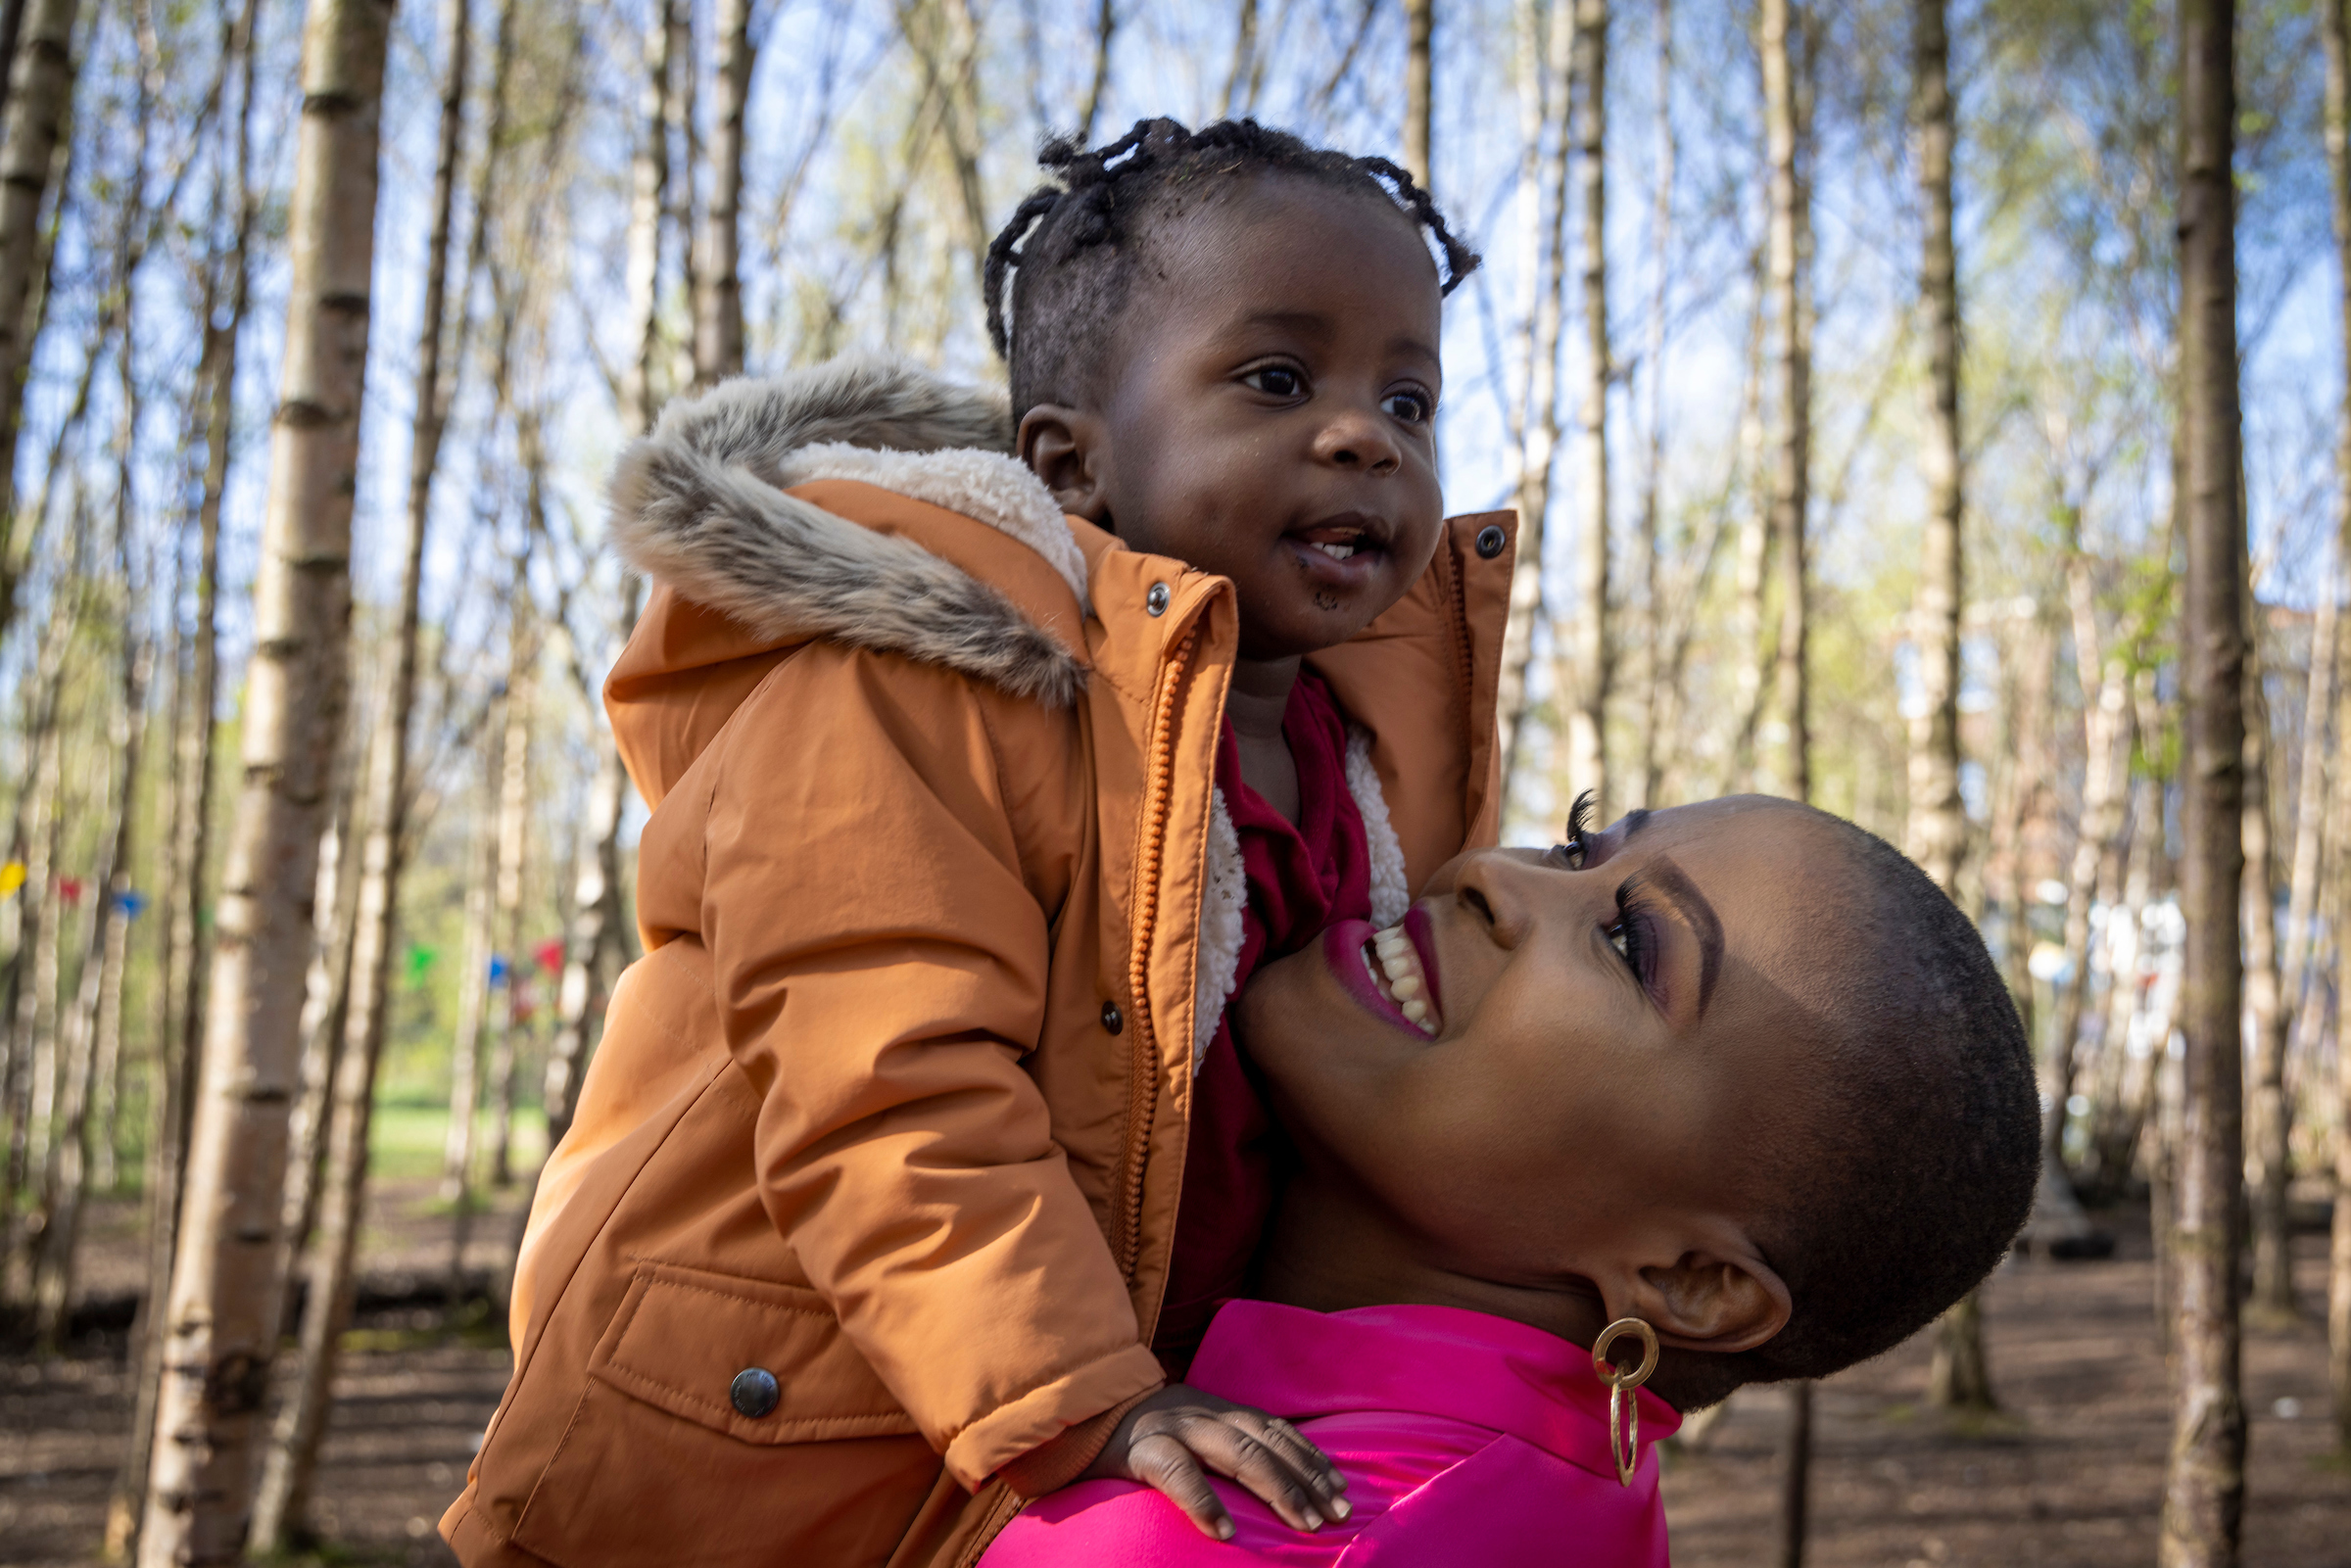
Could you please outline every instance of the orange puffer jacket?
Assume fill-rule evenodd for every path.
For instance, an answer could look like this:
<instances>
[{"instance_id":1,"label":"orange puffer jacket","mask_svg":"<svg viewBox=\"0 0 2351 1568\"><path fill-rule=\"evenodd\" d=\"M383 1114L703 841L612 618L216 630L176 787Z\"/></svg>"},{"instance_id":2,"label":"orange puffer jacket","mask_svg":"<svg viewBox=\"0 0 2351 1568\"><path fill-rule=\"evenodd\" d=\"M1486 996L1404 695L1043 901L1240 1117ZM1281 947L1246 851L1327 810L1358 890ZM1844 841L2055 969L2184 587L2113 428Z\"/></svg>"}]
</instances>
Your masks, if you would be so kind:
<instances>
[{"instance_id":1,"label":"orange puffer jacket","mask_svg":"<svg viewBox=\"0 0 2351 1568\"><path fill-rule=\"evenodd\" d=\"M1232 586L1067 518L1006 449L1003 403L891 361L850 360L679 402L623 460L614 484L616 542L656 589L605 689L616 738L651 812L639 847L638 915L647 954L618 983L572 1128L542 1173L514 1284L512 1380L443 1531L469 1568L840 1568L969 1562L1019 1505L1000 1469L1162 1380L1148 1346L1170 1261L1193 1069L1232 985L1246 878L1213 780L1218 734L1239 629ZM1494 695L1511 563L1509 517L1453 519L1423 580L1360 638L1312 660L1358 726L1349 773L1373 845L1376 915L1392 920L1436 866L1498 831Z\"/></svg>"}]
</instances>

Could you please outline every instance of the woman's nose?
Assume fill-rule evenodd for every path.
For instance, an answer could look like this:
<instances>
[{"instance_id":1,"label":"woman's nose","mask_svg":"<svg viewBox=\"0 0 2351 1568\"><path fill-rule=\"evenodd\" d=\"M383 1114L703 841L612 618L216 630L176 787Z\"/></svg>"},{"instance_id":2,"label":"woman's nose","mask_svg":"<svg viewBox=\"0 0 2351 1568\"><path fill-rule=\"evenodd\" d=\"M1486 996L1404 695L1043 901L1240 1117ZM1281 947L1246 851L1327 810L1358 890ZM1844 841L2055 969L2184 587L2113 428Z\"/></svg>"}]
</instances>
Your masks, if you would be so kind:
<instances>
[{"instance_id":1,"label":"woman's nose","mask_svg":"<svg viewBox=\"0 0 2351 1568\"><path fill-rule=\"evenodd\" d=\"M1471 853L1456 864L1453 875L1452 896L1474 918L1483 924L1492 939L1504 949L1515 949L1530 932L1540 900L1542 869L1529 866L1509 852L1495 849Z\"/></svg>"},{"instance_id":2,"label":"woman's nose","mask_svg":"<svg viewBox=\"0 0 2351 1568\"><path fill-rule=\"evenodd\" d=\"M1401 465L1402 451L1381 416L1359 409L1348 409L1324 425L1317 440L1317 456L1323 461L1344 468L1359 469L1378 476L1392 472Z\"/></svg>"}]
</instances>

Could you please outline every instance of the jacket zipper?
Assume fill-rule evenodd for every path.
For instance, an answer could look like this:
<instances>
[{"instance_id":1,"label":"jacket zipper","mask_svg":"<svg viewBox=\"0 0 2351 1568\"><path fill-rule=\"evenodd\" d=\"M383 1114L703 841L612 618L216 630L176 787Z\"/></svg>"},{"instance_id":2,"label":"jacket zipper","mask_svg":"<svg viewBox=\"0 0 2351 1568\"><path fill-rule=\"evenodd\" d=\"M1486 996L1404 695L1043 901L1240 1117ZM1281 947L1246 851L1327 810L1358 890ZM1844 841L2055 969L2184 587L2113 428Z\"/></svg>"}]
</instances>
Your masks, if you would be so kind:
<instances>
[{"instance_id":1,"label":"jacket zipper","mask_svg":"<svg viewBox=\"0 0 2351 1568\"><path fill-rule=\"evenodd\" d=\"M1128 964L1129 1016L1132 1044L1128 1131L1123 1157L1114 1247L1123 1274L1131 1282L1137 1264L1140 1211L1147 1150L1155 1116L1158 1070L1156 1032L1148 986L1148 957L1158 910L1159 885L1174 779L1174 713L1199 639L1199 620L1195 620L1163 665L1154 703L1135 876L1135 902ZM981 1526L955 1560L956 1568L970 1568L1023 1504L1008 1489L987 1510Z\"/></svg>"},{"instance_id":2,"label":"jacket zipper","mask_svg":"<svg viewBox=\"0 0 2351 1568\"><path fill-rule=\"evenodd\" d=\"M1158 911L1161 873L1174 780L1174 714L1199 637L1199 621L1193 621L1163 667L1154 707L1135 875L1135 905L1131 925L1128 978L1131 1028L1130 1098L1114 1250L1124 1275L1131 1282L1138 1263L1140 1212L1148 1146L1155 1117L1158 1069L1156 1026L1148 985L1148 961Z\"/></svg>"}]
</instances>

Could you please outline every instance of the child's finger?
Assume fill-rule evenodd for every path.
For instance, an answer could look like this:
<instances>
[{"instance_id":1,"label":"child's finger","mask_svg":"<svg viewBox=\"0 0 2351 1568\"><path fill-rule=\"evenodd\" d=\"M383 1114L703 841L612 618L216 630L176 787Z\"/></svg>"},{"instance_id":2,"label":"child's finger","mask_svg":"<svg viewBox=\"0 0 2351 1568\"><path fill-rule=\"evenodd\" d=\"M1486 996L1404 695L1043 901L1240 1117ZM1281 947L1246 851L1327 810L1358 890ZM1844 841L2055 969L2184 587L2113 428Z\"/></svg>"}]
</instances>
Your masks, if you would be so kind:
<instances>
[{"instance_id":1,"label":"child's finger","mask_svg":"<svg viewBox=\"0 0 2351 1568\"><path fill-rule=\"evenodd\" d=\"M1254 1417L1254 1434L1279 1454L1310 1484L1327 1516L1343 1519L1353 1510L1342 1495L1348 1484L1332 1460L1285 1419L1241 1408L1227 1418L1238 1420Z\"/></svg>"},{"instance_id":2,"label":"child's finger","mask_svg":"<svg viewBox=\"0 0 2351 1568\"><path fill-rule=\"evenodd\" d=\"M1264 1419L1255 1412L1227 1411L1190 1417L1178 1428L1181 1439L1202 1463L1241 1485L1271 1507L1288 1524L1299 1530L1319 1530L1327 1519L1306 1475L1283 1454L1238 1423L1242 1417Z\"/></svg>"},{"instance_id":3,"label":"child's finger","mask_svg":"<svg viewBox=\"0 0 2351 1568\"><path fill-rule=\"evenodd\" d=\"M1230 1516L1201 1468L1200 1462L1178 1438L1163 1431L1136 1439L1128 1452L1127 1466L1131 1477L1168 1497L1204 1534L1221 1541L1229 1540L1235 1531Z\"/></svg>"}]
</instances>

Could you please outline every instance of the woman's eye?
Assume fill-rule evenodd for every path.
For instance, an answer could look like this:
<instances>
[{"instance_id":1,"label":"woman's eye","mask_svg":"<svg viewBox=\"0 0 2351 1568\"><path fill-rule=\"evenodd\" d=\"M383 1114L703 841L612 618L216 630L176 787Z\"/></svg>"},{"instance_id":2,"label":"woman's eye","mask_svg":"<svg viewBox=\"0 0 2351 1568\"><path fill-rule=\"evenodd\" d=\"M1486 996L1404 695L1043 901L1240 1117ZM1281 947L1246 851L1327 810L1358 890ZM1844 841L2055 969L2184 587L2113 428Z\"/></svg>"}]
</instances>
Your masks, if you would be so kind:
<instances>
[{"instance_id":1,"label":"woman's eye","mask_svg":"<svg viewBox=\"0 0 2351 1568\"><path fill-rule=\"evenodd\" d=\"M1402 392L1391 395L1383 401L1382 407L1390 416L1409 423L1423 423L1431 416L1430 403L1425 395L1417 392Z\"/></svg>"},{"instance_id":2,"label":"woman's eye","mask_svg":"<svg viewBox=\"0 0 2351 1568\"><path fill-rule=\"evenodd\" d=\"M1293 367L1274 365L1261 367L1247 373L1241 378L1244 384L1269 396L1279 398L1292 398L1304 391L1304 376Z\"/></svg>"},{"instance_id":3,"label":"woman's eye","mask_svg":"<svg viewBox=\"0 0 2351 1568\"><path fill-rule=\"evenodd\" d=\"M1548 857L1569 870L1582 870L1586 864L1587 852L1581 832L1573 832L1566 840L1553 845L1548 853Z\"/></svg>"},{"instance_id":4,"label":"woman's eye","mask_svg":"<svg viewBox=\"0 0 2351 1568\"><path fill-rule=\"evenodd\" d=\"M1631 947L1629 928L1626 923L1621 921L1607 930L1607 935L1610 944L1620 955L1630 961Z\"/></svg>"}]
</instances>

